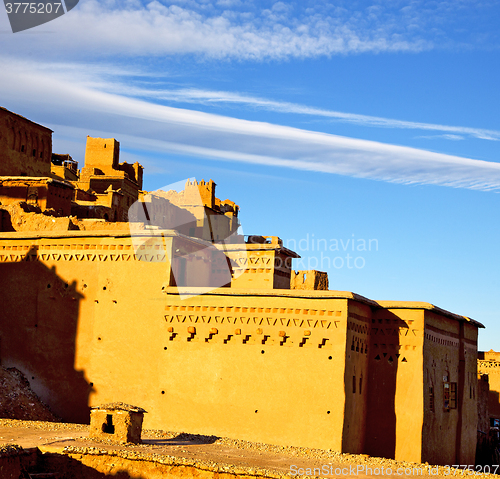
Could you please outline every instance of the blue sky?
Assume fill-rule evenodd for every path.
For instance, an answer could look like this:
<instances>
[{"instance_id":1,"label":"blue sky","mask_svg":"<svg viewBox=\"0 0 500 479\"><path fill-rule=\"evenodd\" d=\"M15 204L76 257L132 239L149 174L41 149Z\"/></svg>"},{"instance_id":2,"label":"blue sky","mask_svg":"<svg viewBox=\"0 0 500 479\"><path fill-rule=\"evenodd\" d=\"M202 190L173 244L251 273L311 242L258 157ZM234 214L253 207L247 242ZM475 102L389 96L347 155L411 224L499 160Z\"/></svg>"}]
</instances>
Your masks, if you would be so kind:
<instances>
[{"instance_id":1,"label":"blue sky","mask_svg":"<svg viewBox=\"0 0 500 479\"><path fill-rule=\"evenodd\" d=\"M117 138L121 144L123 161L140 161L145 167L145 189L153 190L189 177L215 179L218 197L239 203L244 234L278 235L303 256L302 266L328 270L331 289L350 290L374 299L427 301L484 323L488 328L480 332L480 348L500 350L500 326L496 301L499 296L500 192L499 140L500 6L497 1L309 1L189 0L141 2L80 0L77 7L55 21L12 35L5 10L0 10L0 105L54 129L54 152L70 153L82 166L86 135Z\"/></svg>"}]
</instances>

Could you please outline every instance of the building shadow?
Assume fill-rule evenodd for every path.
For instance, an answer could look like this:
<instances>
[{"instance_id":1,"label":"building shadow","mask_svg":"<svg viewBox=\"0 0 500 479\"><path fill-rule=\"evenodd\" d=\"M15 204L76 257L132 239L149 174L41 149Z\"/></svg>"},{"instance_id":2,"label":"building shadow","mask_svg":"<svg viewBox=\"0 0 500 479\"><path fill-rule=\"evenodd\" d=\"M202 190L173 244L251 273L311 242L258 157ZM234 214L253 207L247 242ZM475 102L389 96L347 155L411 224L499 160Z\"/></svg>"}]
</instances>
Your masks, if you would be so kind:
<instances>
[{"instance_id":1,"label":"building shadow","mask_svg":"<svg viewBox=\"0 0 500 479\"><path fill-rule=\"evenodd\" d=\"M32 246L21 258L13 245L9 251L0 250L0 293L2 297L2 304L0 310L0 362L3 367L14 367L21 371L27 378L33 391L49 406L53 413L69 422L88 423L90 414L88 400L91 389L82 372L74 369L80 303L84 296L77 288L76 282L68 283L58 275L55 267L48 267L39 259L37 246Z\"/></svg>"},{"instance_id":2,"label":"building shadow","mask_svg":"<svg viewBox=\"0 0 500 479\"><path fill-rule=\"evenodd\" d=\"M97 456L89 455L85 456L81 456L81 461L64 454L39 454L36 466L27 468L30 475L29 477L53 477L48 474L55 474L55 477L78 479L102 479L106 478L121 479L148 479L147 475L141 473L136 469L140 469L140 461L130 461L131 465L130 470L123 466L115 465L116 457L104 455ZM91 467L83 463L87 458L94 467ZM103 469L108 472L102 472Z\"/></svg>"},{"instance_id":3,"label":"building shadow","mask_svg":"<svg viewBox=\"0 0 500 479\"><path fill-rule=\"evenodd\" d=\"M193 445L214 444L221 437L215 436L195 435L191 434L181 433L176 436L172 438L166 439L144 439L141 441L145 444L160 446L158 445L171 446L175 446L182 445L186 446Z\"/></svg>"},{"instance_id":4,"label":"building shadow","mask_svg":"<svg viewBox=\"0 0 500 479\"><path fill-rule=\"evenodd\" d=\"M368 365L368 371L367 406L365 442L365 453L374 456L394 459L396 450L396 408L397 380L399 363L406 360L404 352L400 350L400 330L408 329L408 325L395 314L387 310L379 310L373 312Z\"/></svg>"}]
</instances>

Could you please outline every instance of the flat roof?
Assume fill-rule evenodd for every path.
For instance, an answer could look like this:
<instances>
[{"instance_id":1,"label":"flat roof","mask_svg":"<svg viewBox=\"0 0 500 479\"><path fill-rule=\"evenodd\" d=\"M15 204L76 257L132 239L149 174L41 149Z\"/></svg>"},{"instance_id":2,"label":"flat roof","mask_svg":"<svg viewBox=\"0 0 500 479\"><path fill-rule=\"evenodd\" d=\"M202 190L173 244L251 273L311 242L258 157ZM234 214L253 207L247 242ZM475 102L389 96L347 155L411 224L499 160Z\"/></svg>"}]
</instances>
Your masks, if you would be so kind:
<instances>
[{"instance_id":1,"label":"flat roof","mask_svg":"<svg viewBox=\"0 0 500 479\"><path fill-rule=\"evenodd\" d=\"M348 299L364 303L375 309L423 309L460 321L467 322L479 328L485 328L483 324L468 317L456 314L438 307L428 302L410 301L402 301L372 300L356 293L347 291L327 290L263 289L244 289L218 288L207 292L207 288L185 287L167 287L166 294L187 294L191 295L236 296L283 297L289 297L315 299ZM146 229L134 231L133 234L128 230L42 231L16 232L0 232L0 240L19 240L89 238L95 237L124 238L135 236L142 237L160 237L165 236L182 238L208 247L214 244L204 240L184 235L175 230ZM253 246L278 246L270 244L266 245L248 245Z\"/></svg>"},{"instance_id":2,"label":"flat roof","mask_svg":"<svg viewBox=\"0 0 500 479\"><path fill-rule=\"evenodd\" d=\"M180 294L197 295L202 294L210 296L249 296L272 297L288 297L312 299L345 299L361 302L375 309L418 309L430 311L450 318L459 321L468 322L479 328L486 328L483 324L468 317L456 314L438 307L428 302L410 301L394 301L372 300L356 293L347 291L327 290L316 290L274 289L270 290L262 289L243 289L219 288L207 292L206 288L180 287L171 286L166 288L167 294Z\"/></svg>"},{"instance_id":3,"label":"flat roof","mask_svg":"<svg viewBox=\"0 0 500 479\"><path fill-rule=\"evenodd\" d=\"M259 244L261 243L216 243L215 245L218 249L222 249L225 251L237 251L242 250L253 251L272 250L276 250L281 252L293 258L298 258L302 257L295 252L279 244L265 243Z\"/></svg>"},{"instance_id":4,"label":"flat roof","mask_svg":"<svg viewBox=\"0 0 500 479\"><path fill-rule=\"evenodd\" d=\"M49 183L54 183L62 185L66 187L75 188L71 182L50 177L40 176L0 176L0 184L4 181L11 181L36 182L34 181Z\"/></svg>"},{"instance_id":5,"label":"flat roof","mask_svg":"<svg viewBox=\"0 0 500 479\"><path fill-rule=\"evenodd\" d=\"M90 230L50 231L27 231L5 232L0 232L0 241L13 240L27 240L50 239L72 239L95 238L105 238L103 237L116 238L147 237L177 237L208 246L213 246L213 244L202 239L197 238L184 235L173 229L154 230L144 229L134 230L132 234L128 228L123 230Z\"/></svg>"}]
</instances>

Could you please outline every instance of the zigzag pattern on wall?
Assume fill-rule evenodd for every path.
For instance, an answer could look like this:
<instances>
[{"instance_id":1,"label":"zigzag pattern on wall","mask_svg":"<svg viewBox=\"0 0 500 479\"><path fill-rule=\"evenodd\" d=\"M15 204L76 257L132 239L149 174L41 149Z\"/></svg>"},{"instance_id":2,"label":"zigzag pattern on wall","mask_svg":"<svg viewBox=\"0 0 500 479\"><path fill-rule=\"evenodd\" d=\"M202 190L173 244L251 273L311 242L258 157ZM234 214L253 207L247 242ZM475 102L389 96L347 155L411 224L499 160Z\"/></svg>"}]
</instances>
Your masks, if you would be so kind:
<instances>
[{"instance_id":1,"label":"zigzag pattern on wall","mask_svg":"<svg viewBox=\"0 0 500 479\"><path fill-rule=\"evenodd\" d=\"M293 327L302 328L307 327L311 328L332 329L337 329L339 321L316 320L306 319L269 318L255 317L234 317L194 315L186 315L180 314L170 315L166 314L164 319L171 323L176 321L179 323L203 323L207 324L211 323L220 324L239 324L244 325L253 324L255 325Z\"/></svg>"},{"instance_id":2,"label":"zigzag pattern on wall","mask_svg":"<svg viewBox=\"0 0 500 479\"><path fill-rule=\"evenodd\" d=\"M159 262L163 262L167 260L166 254L142 254L138 255L132 254L109 254L87 253L40 253L27 255L21 254L12 254L4 255L0 254L0 262L42 261L126 261L136 261Z\"/></svg>"},{"instance_id":3,"label":"zigzag pattern on wall","mask_svg":"<svg viewBox=\"0 0 500 479\"><path fill-rule=\"evenodd\" d=\"M306 315L333 316L340 317L342 313L341 311L334 311L310 309L286 308L253 307L217 306L189 306L167 305L165 308L166 311L207 311L230 312L244 312L242 313L251 312L281 314L296 314L294 315L302 314Z\"/></svg>"}]
</instances>

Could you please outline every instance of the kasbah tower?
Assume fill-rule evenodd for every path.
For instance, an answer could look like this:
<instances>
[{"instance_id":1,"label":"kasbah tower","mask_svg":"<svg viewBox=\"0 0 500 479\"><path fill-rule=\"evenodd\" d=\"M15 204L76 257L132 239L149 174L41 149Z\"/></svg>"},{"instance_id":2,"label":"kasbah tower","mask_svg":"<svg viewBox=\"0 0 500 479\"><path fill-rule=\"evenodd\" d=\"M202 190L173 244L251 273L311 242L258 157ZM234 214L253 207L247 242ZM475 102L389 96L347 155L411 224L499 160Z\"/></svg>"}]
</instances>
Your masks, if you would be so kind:
<instances>
[{"instance_id":1,"label":"kasbah tower","mask_svg":"<svg viewBox=\"0 0 500 479\"><path fill-rule=\"evenodd\" d=\"M188 181L183 191L143 191L143 166L119 162L120 144L114 139L88 138L83 168L68 154L53 154L51 130L5 109L0 109L0 342L1 366L17 368L30 378L31 388L65 421L88 423L90 407L117 401L139 405L147 411L144 427L228 437L269 444L311 447L434 464L474 464L478 424L478 406L488 402L488 388L478 388L477 336L482 323L423 302L375 301L352 292L329 290L327 274L317 271L292 271L293 259L300 257L275 236L239 236L238 204L217 198L215 181ZM481 361L494 370L496 358L482 355ZM488 422L488 408L481 407L483 421Z\"/></svg>"}]
</instances>

